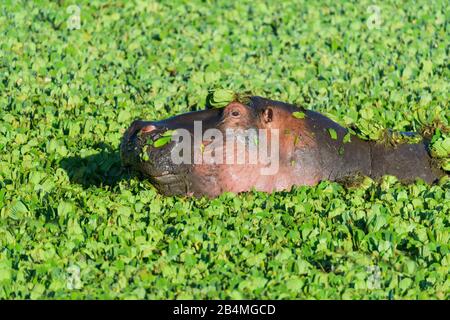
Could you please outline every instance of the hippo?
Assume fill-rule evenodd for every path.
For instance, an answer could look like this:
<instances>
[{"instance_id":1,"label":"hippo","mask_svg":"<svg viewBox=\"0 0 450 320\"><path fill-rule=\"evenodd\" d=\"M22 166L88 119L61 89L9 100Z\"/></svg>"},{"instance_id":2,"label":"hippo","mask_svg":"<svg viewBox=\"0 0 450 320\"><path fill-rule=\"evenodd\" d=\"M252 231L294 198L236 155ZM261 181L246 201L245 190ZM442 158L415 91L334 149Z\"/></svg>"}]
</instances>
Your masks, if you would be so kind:
<instances>
[{"instance_id":1,"label":"hippo","mask_svg":"<svg viewBox=\"0 0 450 320\"><path fill-rule=\"evenodd\" d=\"M191 112L158 121L135 120L125 132L120 147L122 165L143 174L163 195L179 195L215 197L225 192L239 193L253 190L267 192L289 190L294 186L313 186L324 180L344 181L356 176L366 176L376 180L385 175L392 175L403 181L410 182L420 178L431 185L446 173L434 166L428 147L428 142L423 139L420 143L403 143L395 146L361 139L342 126L320 113L291 104L255 96L245 98L230 102L224 107Z\"/></svg>"}]
</instances>

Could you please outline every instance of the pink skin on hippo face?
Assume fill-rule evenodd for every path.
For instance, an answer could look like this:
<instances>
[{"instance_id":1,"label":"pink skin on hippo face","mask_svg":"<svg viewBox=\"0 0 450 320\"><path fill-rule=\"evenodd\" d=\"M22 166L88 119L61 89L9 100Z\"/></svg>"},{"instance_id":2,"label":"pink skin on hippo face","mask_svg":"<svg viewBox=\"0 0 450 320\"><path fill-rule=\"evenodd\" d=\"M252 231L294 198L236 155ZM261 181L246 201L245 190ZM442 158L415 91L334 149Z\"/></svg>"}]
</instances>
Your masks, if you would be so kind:
<instances>
[{"instance_id":1,"label":"pink skin on hippo face","mask_svg":"<svg viewBox=\"0 0 450 320\"><path fill-rule=\"evenodd\" d=\"M238 193L253 190L270 192L290 189L293 185L314 185L323 180L340 180L360 174L378 178L385 174L396 175L399 179L408 180L420 178L431 184L444 173L432 167L425 143L401 145L396 148L387 147L371 142L363 141L353 135L350 142L342 141L348 130L323 115L288 104L259 97L251 97L248 103L233 102L223 108L193 112L158 121L135 121L126 132L121 143L121 156L123 164L130 167L149 179L161 193L168 195L189 195L215 197L226 191ZM177 134L183 132L182 138L172 136L172 141L162 146L155 146L155 142L169 130L176 130ZM243 132L261 133L252 148L252 135L245 135L241 140L239 135ZM330 128L336 132L337 137L332 137L329 132ZM300 112L303 117L294 117L293 112Z\"/></svg>"}]
</instances>

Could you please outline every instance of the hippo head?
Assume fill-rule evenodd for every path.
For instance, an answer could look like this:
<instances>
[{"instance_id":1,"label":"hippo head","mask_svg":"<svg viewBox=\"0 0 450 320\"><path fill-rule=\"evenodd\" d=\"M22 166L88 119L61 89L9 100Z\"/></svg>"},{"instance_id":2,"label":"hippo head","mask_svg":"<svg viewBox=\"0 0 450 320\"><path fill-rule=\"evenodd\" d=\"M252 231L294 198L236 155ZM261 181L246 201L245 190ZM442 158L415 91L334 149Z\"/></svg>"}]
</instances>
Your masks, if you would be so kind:
<instances>
[{"instance_id":1,"label":"hippo head","mask_svg":"<svg viewBox=\"0 0 450 320\"><path fill-rule=\"evenodd\" d=\"M278 148L284 148L275 143L273 133L265 134L264 130L280 131L287 127L299 127L288 124L289 121L299 121L290 115L298 110L295 106L258 97L251 97L244 103L235 101L222 108L212 109L187 113L159 121L135 120L125 133L120 148L121 158L124 166L130 167L149 179L160 192L166 195L200 195L216 196L225 191L241 192L253 188L270 191L283 189L284 185L274 186L272 174L277 174L278 164L274 165L274 156L278 157ZM257 149L264 142L267 149L266 156L252 157ZM273 172L264 174L261 170L270 166ZM285 151L282 158L275 161L288 161ZM239 149L238 144L249 147Z\"/></svg>"}]
</instances>

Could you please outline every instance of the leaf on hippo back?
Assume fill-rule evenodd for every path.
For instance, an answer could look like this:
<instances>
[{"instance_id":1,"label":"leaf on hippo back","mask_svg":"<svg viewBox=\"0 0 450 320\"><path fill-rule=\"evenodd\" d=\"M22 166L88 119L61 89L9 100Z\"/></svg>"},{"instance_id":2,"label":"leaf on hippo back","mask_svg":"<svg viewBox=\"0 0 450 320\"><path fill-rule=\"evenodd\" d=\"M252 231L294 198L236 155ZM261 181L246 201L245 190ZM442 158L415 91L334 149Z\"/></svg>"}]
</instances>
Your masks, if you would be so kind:
<instances>
[{"instance_id":1,"label":"leaf on hippo back","mask_svg":"<svg viewBox=\"0 0 450 320\"><path fill-rule=\"evenodd\" d=\"M236 95L232 90L224 89L219 89L211 92L211 98L209 102L212 107L217 108L224 107L235 99Z\"/></svg>"},{"instance_id":2,"label":"leaf on hippo back","mask_svg":"<svg viewBox=\"0 0 450 320\"><path fill-rule=\"evenodd\" d=\"M298 135L296 135L294 139L294 146L296 146L300 141L300 136Z\"/></svg>"},{"instance_id":3,"label":"leaf on hippo back","mask_svg":"<svg viewBox=\"0 0 450 320\"><path fill-rule=\"evenodd\" d=\"M422 142L423 138L420 134L416 133L403 133L405 132L401 133L403 137L403 142L408 143L413 143L417 144Z\"/></svg>"},{"instance_id":4,"label":"leaf on hippo back","mask_svg":"<svg viewBox=\"0 0 450 320\"><path fill-rule=\"evenodd\" d=\"M304 119L305 117L306 116L304 112L296 111L297 112L293 112L292 115L295 118L300 119Z\"/></svg>"},{"instance_id":5,"label":"leaf on hippo back","mask_svg":"<svg viewBox=\"0 0 450 320\"><path fill-rule=\"evenodd\" d=\"M432 155L438 158L445 158L449 156L450 156L450 137L448 137L442 136L442 137L432 143L431 149Z\"/></svg>"},{"instance_id":6,"label":"leaf on hippo back","mask_svg":"<svg viewBox=\"0 0 450 320\"><path fill-rule=\"evenodd\" d=\"M443 148L447 151L447 154L450 154L450 136L446 136L448 137L443 137L442 143L441 144Z\"/></svg>"},{"instance_id":7,"label":"leaf on hippo back","mask_svg":"<svg viewBox=\"0 0 450 320\"><path fill-rule=\"evenodd\" d=\"M441 129L437 128L432 138L430 143L432 144L440 138L441 138L442 135L440 130Z\"/></svg>"},{"instance_id":8,"label":"leaf on hippo back","mask_svg":"<svg viewBox=\"0 0 450 320\"><path fill-rule=\"evenodd\" d=\"M343 138L343 143L347 143L351 142L351 135L349 131Z\"/></svg>"},{"instance_id":9,"label":"leaf on hippo back","mask_svg":"<svg viewBox=\"0 0 450 320\"><path fill-rule=\"evenodd\" d=\"M336 131L332 128L328 128L328 133L329 131L330 136L333 140L337 140L337 135Z\"/></svg>"},{"instance_id":10,"label":"leaf on hippo back","mask_svg":"<svg viewBox=\"0 0 450 320\"><path fill-rule=\"evenodd\" d=\"M443 170L448 171L450 172L450 159L445 159L442 164L442 168Z\"/></svg>"}]
</instances>

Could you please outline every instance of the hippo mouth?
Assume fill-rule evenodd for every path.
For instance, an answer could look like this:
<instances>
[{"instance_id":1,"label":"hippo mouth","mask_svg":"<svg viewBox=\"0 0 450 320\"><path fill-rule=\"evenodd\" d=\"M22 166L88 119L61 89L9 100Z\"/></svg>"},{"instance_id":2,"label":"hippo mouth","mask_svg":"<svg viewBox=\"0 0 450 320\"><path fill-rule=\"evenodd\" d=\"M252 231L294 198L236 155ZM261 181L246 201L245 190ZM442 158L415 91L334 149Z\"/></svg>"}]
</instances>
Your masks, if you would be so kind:
<instances>
[{"instance_id":1,"label":"hippo mouth","mask_svg":"<svg viewBox=\"0 0 450 320\"><path fill-rule=\"evenodd\" d=\"M127 131L121 143L120 150L121 159L124 166L138 172L144 177L148 178L158 191L165 194L170 194L177 195L189 193L189 185L187 177L188 170L185 165L175 165L171 159L171 150L175 143L171 141L162 146L154 146L155 142L162 138L165 132L170 129L160 126L157 128L152 124L142 121L135 121Z\"/></svg>"},{"instance_id":2,"label":"hippo mouth","mask_svg":"<svg viewBox=\"0 0 450 320\"><path fill-rule=\"evenodd\" d=\"M150 176L149 178L152 184L157 188L159 192L162 192L166 194L171 194L175 195L188 194L190 193L190 185L187 178L184 174L171 173L167 173L162 175L156 176Z\"/></svg>"},{"instance_id":3,"label":"hippo mouth","mask_svg":"<svg viewBox=\"0 0 450 320\"><path fill-rule=\"evenodd\" d=\"M139 172L143 177L147 178L158 191L165 194L177 195L188 194L190 190L190 186L186 172L181 170L176 170L174 169L170 171L159 169L159 167L154 165L157 161L142 162L135 154L130 156L123 156L124 159L128 159L128 163L124 161L126 167L130 168ZM138 147L137 150L141 150Z\"/></svg>"}]
</instances>

